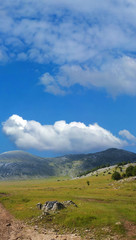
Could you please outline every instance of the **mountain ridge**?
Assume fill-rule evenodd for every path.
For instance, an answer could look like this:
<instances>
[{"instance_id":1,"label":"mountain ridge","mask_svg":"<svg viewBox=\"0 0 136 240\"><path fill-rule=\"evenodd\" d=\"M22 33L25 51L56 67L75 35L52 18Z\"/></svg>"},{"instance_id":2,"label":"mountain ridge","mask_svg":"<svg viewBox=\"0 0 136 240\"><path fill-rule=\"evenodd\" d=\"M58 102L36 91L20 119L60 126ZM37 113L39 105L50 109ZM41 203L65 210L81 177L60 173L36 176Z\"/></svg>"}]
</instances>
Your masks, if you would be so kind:
<instances>
[{"instance_id":1,"label":"mountain ridge","mask_svg":"<svg viewBox=\"0 0 136 240\"><path fill-rule=\"evenodd\" d=\"M131 152L121 149L111 148L100 152L83 154L69 154L58 157L54 157L46 158L33 155L24 151L18 150L6 152L0 154L0 179L24 178L39 177L45 177L65 175L73 177L78 175L79 173L87 171L99 166L107 164L112 165L117 164L120 162L136 162L136 153Z\"/></svg>"}]
</instances>

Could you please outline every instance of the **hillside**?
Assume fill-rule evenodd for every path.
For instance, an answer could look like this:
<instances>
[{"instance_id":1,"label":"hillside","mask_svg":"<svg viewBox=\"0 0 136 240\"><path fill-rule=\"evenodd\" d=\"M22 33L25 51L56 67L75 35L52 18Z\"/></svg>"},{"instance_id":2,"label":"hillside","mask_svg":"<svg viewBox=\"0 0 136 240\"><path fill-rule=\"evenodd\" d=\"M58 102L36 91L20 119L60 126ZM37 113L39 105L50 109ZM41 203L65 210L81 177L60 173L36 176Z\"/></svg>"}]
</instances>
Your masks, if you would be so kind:
<instances>
[{"instance_id":1,"label":"hillside","mask_svg":"<svg viewBox=\"0 0 136 240\"><path fill-rule=\"evenodd\" d=\"M112 148L107 150L95 153L85 154L72 154L54 158L43 158L27 153L23 151L12 151L0 154L0 179L19 178L43 177L55 176L66 175L73 177L80 173L84 172L101 165L108 165L106 164L112 165L116 164L120 162L136 162L136 154L134 153L119 149Z\"/></svg>"},{"instance_id":2,"label":"hillside","mask_svg":"<svg viewBox=\"0 0 136 240\"><path fill-rule=\"evenodd\" d=\"M23 151L11 151L9 152L8 152L0 154L0 177L1 179L10 178L19 178L38 177L44 176L44 177L48 176L52 176L54 175L54 171L52 167L50 167L46 159L45 158L41 158L25 152Z\"/></svg>"},{"instance_id":3,"label":"hillside","mask_svg":"<svg viewBox=\"0 0 136 240\"><path fill-rule=\"evenodd\" d=\"M55 158L52 160L50 160L51 163L54 167L55 173L57 170L57 174L59 175L63 175L67 174L71 176L74 176L78 174L92 169L93 168L104 165L114 165L121 162L136 162L136 154L131 152L120 149L112 148L103 151L95 153L85 154L80 154L66 155L62 157Z\"/></svg>"}]
</instances>

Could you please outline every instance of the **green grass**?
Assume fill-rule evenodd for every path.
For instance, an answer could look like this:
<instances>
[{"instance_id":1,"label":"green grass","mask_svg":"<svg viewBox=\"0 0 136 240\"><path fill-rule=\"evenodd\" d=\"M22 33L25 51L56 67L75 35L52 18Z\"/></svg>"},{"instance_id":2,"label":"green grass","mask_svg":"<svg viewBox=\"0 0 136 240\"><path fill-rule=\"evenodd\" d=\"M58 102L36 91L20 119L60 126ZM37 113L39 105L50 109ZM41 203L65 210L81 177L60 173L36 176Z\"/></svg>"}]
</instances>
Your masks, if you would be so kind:
<instances>
[{"instance_id":1,"label":"green grass","mask_svg":"<svg viewBox=\"0 0 136 240\"><path fill-rule=\"evenodd\" d=\"M66 178L59 178L59 182L56 178L48 179L32 180L24 181L0 182L0 200L9 211L17 218L27 220L38 216L42 213L36 208L36 204L39 202L43 203L49 200L56 200L60 201L71 200L75 202L79 207L70 207L61 211L56 214L52 214L42 220L42 224L47 223L57 225L61 228L70 229L80 229L93 228L99 229L103 227L108 226L115 231L122 233L124 231L123 226L123 221L127 220L136 223L136 182L121 183L111 180L111 175L103 176L101 175L97 177L96 176L73 180L66 180ZM116 222L122 222L121 226L116 226ZM88 180L91 185L86 185Z\"/></svg>"}]
</instances>

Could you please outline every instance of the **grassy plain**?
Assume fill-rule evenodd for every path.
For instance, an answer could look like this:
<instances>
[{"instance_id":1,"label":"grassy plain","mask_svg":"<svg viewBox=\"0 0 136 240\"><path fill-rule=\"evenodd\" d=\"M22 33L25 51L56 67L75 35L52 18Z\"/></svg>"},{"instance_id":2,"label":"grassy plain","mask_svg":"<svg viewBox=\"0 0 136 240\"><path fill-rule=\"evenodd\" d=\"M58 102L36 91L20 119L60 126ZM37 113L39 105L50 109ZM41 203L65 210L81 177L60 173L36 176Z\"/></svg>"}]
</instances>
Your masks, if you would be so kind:
<instances>
[{"instance_id":1,"label":"grassy plain","mask_svg":"<svg viewBox=\"0 0 136 240\"><path fill-rule=\"evenodd\" d=\"M111 175L104 176L101 175L97 176L93 176L79 179L71 180L64 178L55 179L57 178L46 179L4 182L0 182L0 201L16 218L29 221L30 219L35 218L42 214L36 207L37 202L45 203L45 201L56 200L60 201L71 200L75 202L79 207L70 207L61 211L56 214L52 214L46 217L42 220L42 224L46 223L57 226L61 229L67 229L72 230L76 228L80 230L87 229L103 229L103 227L110 227L114 232L123 233L125 232L123 225L124 221L128 221L136 223L136 181L130 182L124 182L122 183L111 180ZM88 187L87 181L91 184Z\"/></svg>"}]
</instances>

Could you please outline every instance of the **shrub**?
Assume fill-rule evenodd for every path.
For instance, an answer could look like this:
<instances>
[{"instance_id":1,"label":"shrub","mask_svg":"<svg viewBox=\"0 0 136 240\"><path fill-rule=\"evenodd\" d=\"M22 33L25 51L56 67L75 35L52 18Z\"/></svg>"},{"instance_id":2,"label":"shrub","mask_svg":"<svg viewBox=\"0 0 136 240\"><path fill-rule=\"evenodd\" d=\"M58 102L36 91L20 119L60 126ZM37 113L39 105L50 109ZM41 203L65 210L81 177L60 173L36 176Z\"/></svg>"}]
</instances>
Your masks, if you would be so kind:
<instances>
[{"instance_id":1,"label":"shrub","mask_svg":"<svg viewBox=\"0 0 136 240\"><path fill-rule=\"evenodd\" d=\"M126 178L126 173L123 173L122 176L122 178Z\"/></svg>"},{"instance_id":2,"label":"shrub","mask_svg":"<svg viewBox=\"0 0 136 240\"><path fill-rule=\"evenodd\" d=\"M136 165L133 169L133 176L136 176Z\"/></svg>"},{"instance_id":3,"label":"shrub","mask_svg":"<svg viewBox=\"0 0 136 240\"><path fill-rule=\"evenodd\" d=\"M90 181L87 181L87 185L89 186L90 185Z\"/></svg>"},{"instance_id":4,"label":"shrub","mask_svg":"<svg viewBox=\"0 0 136 240\"><path fill-rule=\"evenodd\" d=\"M121 176L119 172L115 171L112 175L112 179L115 180L120 180L121 178Z\"/></svg>"},{"instance_id":5,"label":"shrub","mask_svg":"<svg viewBox=\"0 0 136 240\"><path fill-rule=\"evenodd\" d=\"M120 171L121 173L122 171L122 167L119 167Z\"/></svg>"},{"instance_id":6,"label":"shrub","mask_svg":"<svg viewBox=\"0 0 136 240\"><path fill-rule=\"evenodd\" d=\"M129 166L128 168L127 166L126 173L127 178L128 177L133 176L133 172L134 166Z\"/></svg>"}]
</instances>

